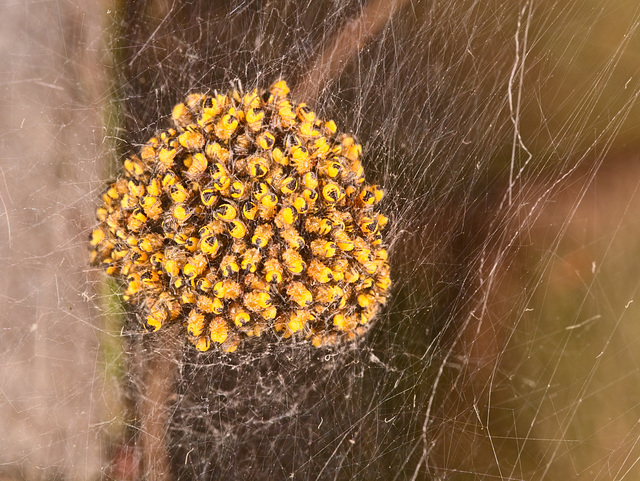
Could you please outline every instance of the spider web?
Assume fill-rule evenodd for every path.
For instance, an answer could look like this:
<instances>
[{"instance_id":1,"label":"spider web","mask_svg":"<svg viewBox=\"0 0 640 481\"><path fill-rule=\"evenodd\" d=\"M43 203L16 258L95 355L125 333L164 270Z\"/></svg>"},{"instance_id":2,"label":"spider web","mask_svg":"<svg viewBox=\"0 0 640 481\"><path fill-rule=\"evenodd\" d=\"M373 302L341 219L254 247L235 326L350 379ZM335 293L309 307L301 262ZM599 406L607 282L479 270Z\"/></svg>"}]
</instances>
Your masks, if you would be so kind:
<instances>
[{"instance_id":1,"label":"spider web","mask_svg":"<svg viewBox=\"0 0 640 481\"><path fill-rule=\"evenodd\" d=\"M160 0L149 2L15 2L0 6L2 115L0 134L0 232L3 256L0 393L0 479L318 479L420 480L425 479L634 479L639 476L638 328L636 307L638 242L638 68L640 11L633 1L388 2L332 1L307 2L236 1L222 2ZM391 299L369 332L356 342L321 348L268 336L246 343L235 353L198 353L178 336L179 326L148 335L119 298L119 287L88 264L88 236L94 224L94 211L105 182L118 176L123 156L136 150L159 129L169 127L171 107L192 92L264 87L282 78L324 118L333 118L341 131L354 133L363 145L366 180L385 187L381 209L391 219L386 231L393 281ZM337 68L315 68L345 53Z\"/></svg>"}]
</instances>

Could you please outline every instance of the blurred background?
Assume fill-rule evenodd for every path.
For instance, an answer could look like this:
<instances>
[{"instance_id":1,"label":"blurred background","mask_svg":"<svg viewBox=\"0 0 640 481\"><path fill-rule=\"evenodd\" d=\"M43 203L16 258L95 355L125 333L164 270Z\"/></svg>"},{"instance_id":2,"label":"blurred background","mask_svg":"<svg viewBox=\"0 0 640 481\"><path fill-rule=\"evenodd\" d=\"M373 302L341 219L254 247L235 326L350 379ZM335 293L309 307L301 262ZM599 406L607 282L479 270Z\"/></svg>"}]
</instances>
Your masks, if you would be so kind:
<instances>
[{"instance_id":1,"label":"blurred background","mask_svg":"<svg viewBox=\"0 0 640 481\"><path fill-rule=\"evenodd\" d=\"M0 4L0 354L0 480L199 479L431 479L621 480L640 478L640 305L640 105L640 12L637 2L627 0L442 2L383 2L195 1L24 1ZM188 348L166 361L180 368L162 444L166 445L170 474L143 465L136 408L147 396L140 366L164 351L122 334L124 314L115 285L88 264L88 245L97 201L106 181L116 176L123 156L167 124L171 106L193 90L227 90L238 78L247 90L281 78L298 87L322 114L358 135L364 146L367 176L387 190L384 207L393 221L388 234L395 286L390 304L367 337L350 347L315 352L304 346L256 346L234 361L218 354L197 358ZM255 432L228 430L258 413L266 426ZM338 56L345 51L336 71L315 71L319 60ZM297 396L296 402L275 399L280 391ZM320 84L309 89L308 73L313 71ZM243 379L259 388L241 390Z\"/></svg>"}]
</instances>

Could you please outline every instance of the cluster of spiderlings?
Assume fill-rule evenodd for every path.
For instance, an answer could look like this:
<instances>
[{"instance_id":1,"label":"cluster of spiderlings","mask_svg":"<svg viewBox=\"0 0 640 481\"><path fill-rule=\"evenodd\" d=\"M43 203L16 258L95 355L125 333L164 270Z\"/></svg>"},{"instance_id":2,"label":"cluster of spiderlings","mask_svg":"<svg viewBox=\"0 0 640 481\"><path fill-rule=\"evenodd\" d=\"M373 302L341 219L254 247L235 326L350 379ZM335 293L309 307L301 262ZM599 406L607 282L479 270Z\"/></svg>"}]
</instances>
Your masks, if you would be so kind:
<instances>
[{"instance_id":1,"label":"cluster of spiderlings","mask_svg":"<svg viewBox=\"0 0 640 481\"><path fill-rule=\"evenodd\" d=\"M296 336L321 346L363 334L387 298L390 282L389 267L381 233L388 219L373 209L384 194L379 186L365 184L360 147L350 135L338 134L334 121L322 121L305 103L295 104L288 99L289 89L283 80L263 92L216 94L191 94L171 112L175 126L151 138L139 153L124 161L124 176L109 186L96 213L100 224L91 234L92 261L126 282L125 299L138 309L148 329L156 330L173 321L183 322L190 341L203 352L216 342L227 352L235 351L243 337L258 336L269 328L285 338Z\"/></svg>"}]
</instances>

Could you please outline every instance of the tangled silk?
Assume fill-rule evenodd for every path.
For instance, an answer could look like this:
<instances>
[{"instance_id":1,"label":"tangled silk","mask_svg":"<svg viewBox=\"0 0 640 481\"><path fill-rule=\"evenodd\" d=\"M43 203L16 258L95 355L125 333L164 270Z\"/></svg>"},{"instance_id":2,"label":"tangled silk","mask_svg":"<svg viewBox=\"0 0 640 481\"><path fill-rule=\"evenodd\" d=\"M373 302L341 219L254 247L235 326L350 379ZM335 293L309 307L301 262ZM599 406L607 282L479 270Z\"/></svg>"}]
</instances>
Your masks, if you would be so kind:
<instances>
[{"instance_id":1,"label":"tangled silk","mask_svg":"<svg viewBox=\"0 0 640 481\"><path fill-rule=\"evenodd\" d=\"M96 213L100 224L91 234L92 262L126 283L125 299L134 305L149 329L156 330L175 320L184 323L189 340L202 352L217 342L224 351L233 352L243 339L272 329L284 337L307 339L317 346L354 338L365 332L387 298L390 282L390 269L381 233L388 219L373 209L383 196L382 188L365 183L360 147L351 136L337 133L336 123L319 119L307 105L290 102L286 82L278 81L268 91L244 94L234 91L224 95L193 94L174 107L172 115L175 126L151 138L140 152L124 161L124 175L109 186Z\"/></svg>"}]
</instances>

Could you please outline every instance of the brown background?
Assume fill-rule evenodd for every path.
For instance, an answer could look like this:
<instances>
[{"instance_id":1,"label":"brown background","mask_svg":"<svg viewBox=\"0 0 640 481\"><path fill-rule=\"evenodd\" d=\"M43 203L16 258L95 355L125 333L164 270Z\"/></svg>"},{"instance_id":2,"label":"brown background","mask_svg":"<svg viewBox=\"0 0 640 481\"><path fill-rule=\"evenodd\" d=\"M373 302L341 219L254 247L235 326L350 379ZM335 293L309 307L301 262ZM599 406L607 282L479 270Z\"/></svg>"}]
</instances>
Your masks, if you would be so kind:
<instances>
[{"instance_id":1,"label":"brown background","mask_svg":"<svg viewBox=\"0 0 640 481\"><path fill-rule=\"evenodd\" d=\"M389 369L373 380L376 414L369 459L409 480L419 462L418 480L431 475L449 479L608 479L639 478L640 320L637 297L640 267L640 123L637 103L640 57L637 4L630 1L538 2L533 6L520 129L533 158L513 189L513 204L503 203L508 187L512 133L505 92L514 59L518 13L526 4L494 0L480 6L466 2L415 3L401 11L372 49L365 49L334 86L320 93L318 105L367 140L369 149L383 154L369 170L387 183L389 208L394 214L392 234L397 287L388 315L372 335L372 352L406 349L406 359L389 355ZM295 82L319 47L359 10L356 3L331 20L329 31L319 27L332 10L330 2L299 8L288 2L222 3L213 11L208 2L132 2L56 2L14 2L0 7L0 348L0 479L100 479L124 430L114 377L120 376L119 332L98 271L88 268L86 240L92 226L95 201L119 151L131 150L157 126L159 112L165 112L186 91L208 85L225 86L237 74L255 80L264 65L276 65L261 81L280 70ZM271 19L260 26L275 39L271 46L248 34L256 17ZM432 394L436 400L424 440L423 424ZM403 372L397 392L392 389L395 372ZM431 386L440 367L443 373L437 391ZM380 434L386 428L399 435L392 441ZM358 81L358 68L367 68L364 86Z\"/></svg>"}]
</instances>

